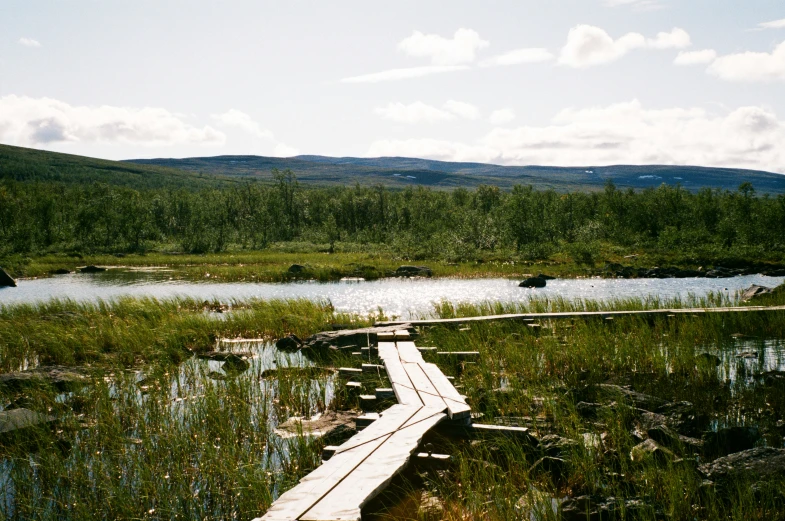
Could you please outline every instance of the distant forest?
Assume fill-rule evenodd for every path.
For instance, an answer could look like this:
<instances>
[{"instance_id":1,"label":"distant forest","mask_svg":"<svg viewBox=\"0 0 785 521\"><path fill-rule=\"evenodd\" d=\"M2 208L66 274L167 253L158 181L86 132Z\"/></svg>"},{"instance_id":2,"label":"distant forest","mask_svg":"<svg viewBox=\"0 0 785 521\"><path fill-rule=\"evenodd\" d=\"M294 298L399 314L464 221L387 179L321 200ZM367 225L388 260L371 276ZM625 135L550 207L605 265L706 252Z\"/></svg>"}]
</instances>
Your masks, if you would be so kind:
<instances>
[{"instance_id":1,"label":"distant forest","mask_svg":"<svg viewBox=\"0 0 785 521\"><path fill-rule=\"evenodd\" d=\"M620 190L608 183L603 191L563 193L518 186L507 192L492 186L447 191L416 187L396 191L383 187L341 187L303 188L291 171L274 171L274 184L246 183L186 190L166 187L139 189L96 183L21 182L7 179L0 182L0 255L64 252L93 253L143 252L152 250L202 253L244 249L261 249L283 241L300 241L328 248L383 250L411 259L469 260L493 253L537 260L563 251L578 262L593 263L601 250L617 247L626 251L637 249L705 258L729 257L780 258L785 251L785 196L757 196L752 185L742 184L737 191L702 190L695 193L674 186L640 191Z\"/></svg>"}]
</instances>

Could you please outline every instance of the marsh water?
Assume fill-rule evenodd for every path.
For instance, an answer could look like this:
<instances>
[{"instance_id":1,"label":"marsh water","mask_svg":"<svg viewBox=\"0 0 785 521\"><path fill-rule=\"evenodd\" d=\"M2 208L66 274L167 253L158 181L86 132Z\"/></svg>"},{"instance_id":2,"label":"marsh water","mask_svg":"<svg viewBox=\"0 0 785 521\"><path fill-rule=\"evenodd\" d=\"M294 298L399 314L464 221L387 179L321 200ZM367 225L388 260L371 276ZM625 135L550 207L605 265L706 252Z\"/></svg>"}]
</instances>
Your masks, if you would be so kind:
<instances>
[{"instance_id":1,"label":"marsh water","mask_svg":"<svg viewBox=\"0 0 785 521\"><path fill-rule=\"evenodd\" d=\"M104 273L88 274L77 273L30 280L19 280L18 287L0 289L0 304L29 303L54 299L93 300L98 299L109 300L127 296L164 298L181 296L226 302L236 299L259 298L263 299L300 298L330 301L338 312L376 313L381 308L389 316L412 318L432 312L434 303L442 301L476 303L489 301L510 302L525 301L532 297L603 300L628 298L685 298L691 295L702 297L711 292L732 295L754 284L772 287L782 284L785 278L752 275L721 279L696 278L674 279L559 279L548 281L547 287L538 289L520 288L517 280L498 278L467 279L453 278L388 278L371 281L345 280L334 282L303 281L283 283L232 283L198 282L178 280L166 271L142 272L111 268Z\"/></svg>"}]
</instances>

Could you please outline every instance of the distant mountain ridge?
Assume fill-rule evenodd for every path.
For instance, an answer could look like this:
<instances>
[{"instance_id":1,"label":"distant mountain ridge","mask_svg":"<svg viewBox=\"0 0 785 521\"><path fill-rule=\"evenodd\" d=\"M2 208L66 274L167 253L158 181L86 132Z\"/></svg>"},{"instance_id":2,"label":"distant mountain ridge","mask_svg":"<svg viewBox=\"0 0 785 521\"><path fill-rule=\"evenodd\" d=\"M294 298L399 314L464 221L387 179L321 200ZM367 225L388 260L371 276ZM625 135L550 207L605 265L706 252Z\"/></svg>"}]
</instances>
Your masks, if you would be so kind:
<instances>
[{"instance_id":1,"label":"distant mountain ridge","mask_svg":"<svg viewBox=\"0 0 785 521\"><path fill-rule=\"evenodd\" d=\"M440 188L471 187L487 184L508 188L516 184L529 185L539 189L551 188L561 191L602 189L607 181L611 180L620 188L645 189L663 184L680 185L689 190L697 190L704 187L734 190L742 183L750 181L759 193L785 193L785 175L755 170L690 166L650 165L624 165L573 167L531 166L511 166L466 162L451 162L405 157L387 157L369 158L302 155L289 158L279 158L259 156L223 156L196 158L131 160L135 163L178 168L205 174L219 174L223 176L266 178L272 168L293 170L299 179L305 183L326 184L380 184L396 187L411 185L422 185Z\"/></svg>"}]
</instances>

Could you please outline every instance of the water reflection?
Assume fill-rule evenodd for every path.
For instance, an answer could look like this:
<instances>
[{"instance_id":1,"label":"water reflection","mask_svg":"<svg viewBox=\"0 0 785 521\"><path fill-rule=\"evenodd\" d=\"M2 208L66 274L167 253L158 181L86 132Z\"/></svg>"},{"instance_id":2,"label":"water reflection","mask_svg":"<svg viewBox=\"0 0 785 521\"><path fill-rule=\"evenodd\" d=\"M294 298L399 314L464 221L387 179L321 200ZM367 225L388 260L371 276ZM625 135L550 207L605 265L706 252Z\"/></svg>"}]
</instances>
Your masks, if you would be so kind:
<instances>
[{"instance_id":1,"label":"water reflection","mask_svg":"<svg viewBox=\"0 0 785 521\"><path fill-rule=\"evenodd\" d=\"M165 298L181 296L226 302L236 299L306 298L316 300L330 300L338 312L374 313L380 308L390 315L406 318L419 316L433 311L433 303L441 301L479 303L487 301L504 302L520 302L534 296L600 300L655 297L665 299L691 296L702 297L711 292L731 295L754 284L772 287L783 283L785 277L770 277L759 275L740 276L727 279L570 279L549 281L546 288L537 289L519 288L517 280L499 279L383 279L372 281L342 281L322 283L312 281L281 283L198 283L174 279L170 273L162 270L136 271L112 269L98 274L71 274L41 279L19 281L17 288L0 289L0 304L27 303L52 299L105 300L126 296Z\"/></svg>"}]
</instances>

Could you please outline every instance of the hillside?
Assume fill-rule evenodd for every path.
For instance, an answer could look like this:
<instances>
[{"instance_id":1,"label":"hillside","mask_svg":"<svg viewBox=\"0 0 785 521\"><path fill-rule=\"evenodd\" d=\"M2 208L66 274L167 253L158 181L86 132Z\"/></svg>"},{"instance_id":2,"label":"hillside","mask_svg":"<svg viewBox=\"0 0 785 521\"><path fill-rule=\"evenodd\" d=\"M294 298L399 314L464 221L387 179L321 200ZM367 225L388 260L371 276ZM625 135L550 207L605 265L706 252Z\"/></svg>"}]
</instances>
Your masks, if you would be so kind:
<instances>
[{"instance_id":1,"label":"hillside","mask_svg":"<svg viewBox=\"0 0 785 521\"><path fill-rule=\"evenodd\" d=\"M237 181L221 176L211 175L207 176L186 172L181 169L169 168L153 165L145 165L99 159L5 145L0 145L0 180L6 179L27 182L54 182L72 184L80 184L100 182L112 185L136 188L199 188L223 185Z\"/></svg>"},{"instance_id":2,"label":"hillside","mask_svg":"<svg viewBox=\"0 0 785 521\"><path fill-rule=\"evenodd\" d=\"M472 187L482 184L490 184L508 188L516 184L531 185L539 189L551 188L561 191L602 189L609 178L620 188L642 189L663 184L680 185L692 191L705 187L734 190L743 182L750 182L759 193L785 194L785 175L751 170L681 166L654 165L650 166L620 165L600 167L503 166L490 164L449 162L400 157L378 158L331 157L303 155L291 158L281 158L254 156L224 156L199 158L132 160L135 164L156 165L183 169L204 174L217 174L247 178L269 179L271 168L292 169L302 182L318 184L381 184L394 187L401 187L414 184L441 188Z\"/></svg>"}]
</instances>

